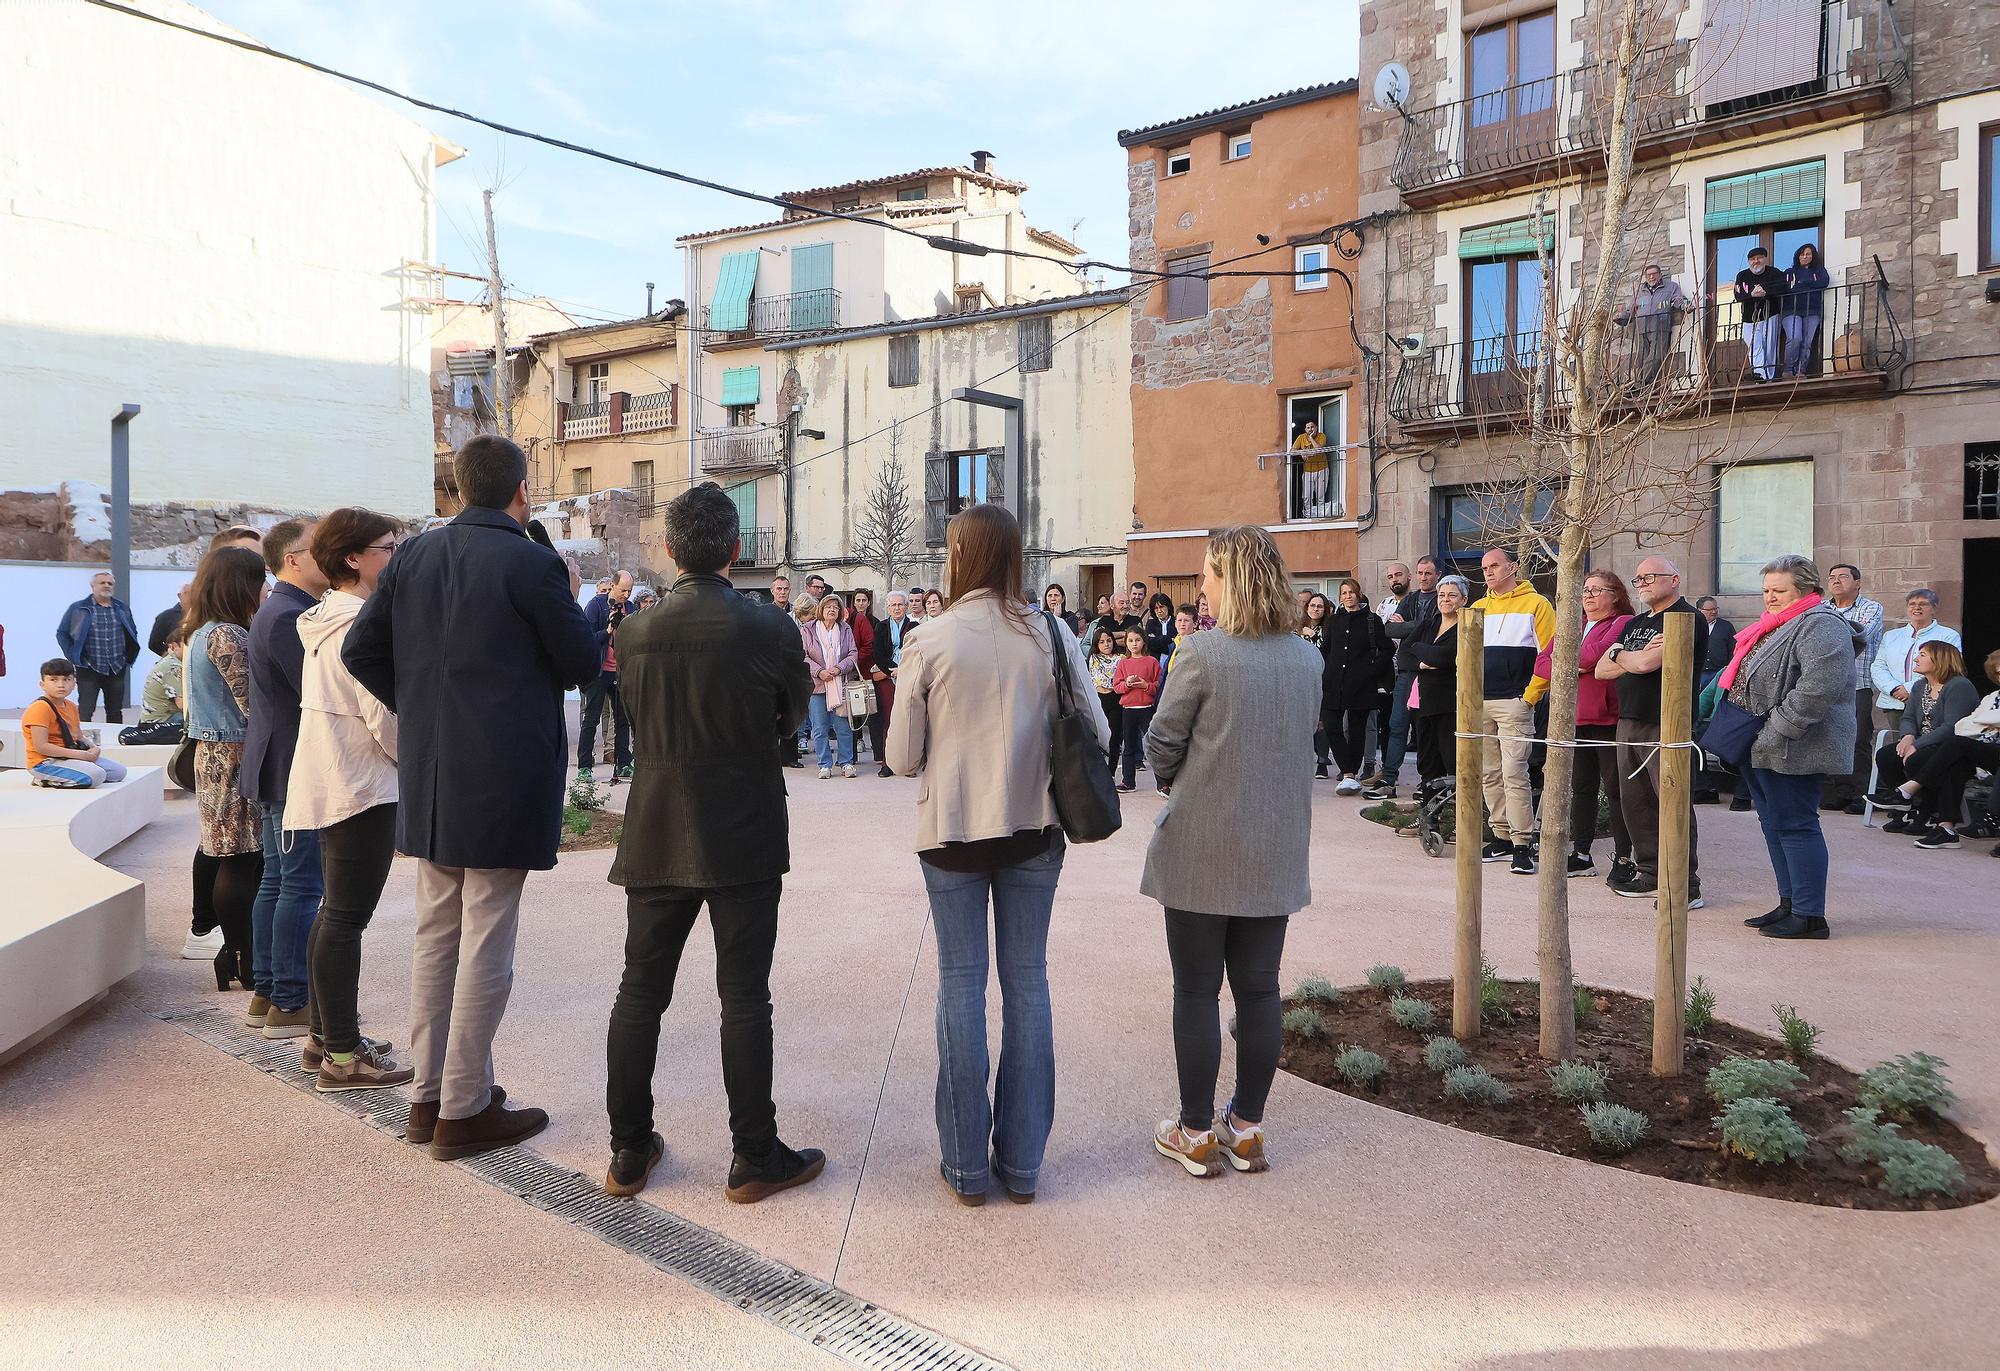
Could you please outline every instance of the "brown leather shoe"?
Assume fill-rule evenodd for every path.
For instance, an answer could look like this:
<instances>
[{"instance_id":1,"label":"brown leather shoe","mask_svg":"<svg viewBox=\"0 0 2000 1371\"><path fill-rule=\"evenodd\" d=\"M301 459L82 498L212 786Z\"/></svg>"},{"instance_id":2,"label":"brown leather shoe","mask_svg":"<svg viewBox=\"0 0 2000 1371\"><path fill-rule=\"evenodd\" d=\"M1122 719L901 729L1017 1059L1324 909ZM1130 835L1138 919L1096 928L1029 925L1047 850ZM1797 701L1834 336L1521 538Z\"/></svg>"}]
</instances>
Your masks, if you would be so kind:
<instances>
[{"instance_id":1,"label":"brown leather shoe","mask_svg":"<svg viewBox=\"0 0 2000 1371\"><path fill-rule=\"evenodd\" d=\"M434 1159L442 1161L461 1159L521 1143L542 1131L548 1124L548 1113L538 1108L509 1109L499 1099L492 1099L482 1111L468 1118L458 1119L438 1118L429 1150Z\"/></svg>"},{"instance_id":2,"label":"brown leather shoe","mask_svg":"<svg viewBox=\"0 0 2000 1371\"><path fill-rule=\"evenodd\" d=\"M412 1102L404 1136L405 1141L413 1145L426 1146L432 1142L439 1117L439 1101ZM490 1105L502 1103L507 1097L503 1087L497 1084L492 1089Z\"/></svg>"}]
</instances>

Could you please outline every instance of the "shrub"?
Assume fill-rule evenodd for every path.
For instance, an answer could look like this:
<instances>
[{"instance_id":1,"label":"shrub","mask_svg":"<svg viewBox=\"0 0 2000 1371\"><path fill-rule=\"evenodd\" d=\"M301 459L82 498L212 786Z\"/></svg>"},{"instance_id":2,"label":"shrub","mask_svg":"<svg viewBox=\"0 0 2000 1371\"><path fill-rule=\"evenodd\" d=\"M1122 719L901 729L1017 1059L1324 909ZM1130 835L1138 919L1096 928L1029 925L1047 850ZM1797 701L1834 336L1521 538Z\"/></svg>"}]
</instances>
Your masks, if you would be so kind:
<instances>
[{"instance_id":1,"label":"shrub","mask_svg":"<svg viewBox=\"0 0 2000 1371\"><path fill-rule=\"evenodd\" d=\"M1512 1092L1507 1085L1491 1075L1485 1067L1474 1065L1455 1067L1444 1074L1444 1091L1447 1096L1474 1103L1495 1105L1505 1103L1512 1098Z\"/></svg>"},{"instance_id":2,"label":"shrub","mask_svg":"<svg viewBox=\"0 0 2000 1371\"><path fill-rule=\"evenodd\" d=\"M1391 999L1388 1006L1389 1016L1398 1026L1420 1032L1428 1031L1435 1026L1436 1015L1431 1005L1420 999L1404 996L1398 996Z\"/></svg>"},{"instance_id":3,"label":"shrub","mask_svg":"<svg viewBox=\"0 0 2000 1371\"><path fill-rule=\"evenodd\" d=\"M1590 1021L1596 1016L1595 999L1591 991L1586 987L1579 985L1573 988L1573 1005L1575 1021L1580 1025Z\"/></svg>"},{"instance_id":4,"label":"shrub","mask_svg":"<svg viewBox=\"0 0 2000 1371\"><path fill-rule=\"evenodd\" d=\"M1504 988L1492 963L1482 957L1480 994L1482 1019L1493 1018L1506 1021L1512 1018L1504 1003Z\"/></svg>"},{"instance_id":5,"label":"shrub","mask_svg":"<svg viewBox=\"0 0 2000 1371\"><path fill-rule=\"evenodd\" d=\"M1735 1153L1759 1165L1797 1161L1803 1158L1811 1139L1794 1119L1785 1105L1766 1097L1737 1098L1726 1104L1723 1112L1712 1120L1722 1136L1725 1151Z\"/></svg>"},{"instance_id":6,"label":"shrub","mask_svg":"<svg viewBox=\"0 0 2000 1371\"><path fill-rule=\"evenodd\" d=\"M1644 1113L1617 1104L1594 1103L1581 1107L1579 1112L1595 1147L1604 1152L1617 1155L1629 1152L1643 1140L1649 1130L1650 1121Z\"/></svg>"},{"instance_id":7,"label":"shrub","mask_svg":"<svg viewBox=\"0 0 2000 1371\"><path fill-rule=\"evenodd\" d=\"M571 784L568 791L568 808L586 812L594 812L603 808L603 796L594 778L576 778Z\"/></svg>"},{"instance_id":8,"label":"shrub","mask_svg":"<svg viewBox=\"0 0 2000 1371\"><path fill-rule=\"evenodd\" d=\"M1604 1067L1571 1059L1545 1070L1550 1080L1552 1092L1560 1100L1595 1102L1602 1100L1608 1086L1609 1072Z\"/></svg>"},{"instance_id":9,"label":"shrub","mask_svg":"<svg viewBox=\"0 0 2000 1371\"><path fill-rule=\"evenodd\" d=\"M1281 1017L1281 1029L1308 1038L1319 1038L1325 1034L1325 1023L1322 1017L1316 1010L1302 1006L1286 1011Z\"/></svg>"},{"instance_id":10,"label":"shrub","mask_svg":"<svg viewBox=\"0 0 2000 1371\"><path fill-rule=\"evenodd\" d=\"M1713 1014L1718 999L1703 977L1696 976L1689 988L1684 1024L1687 1033L1698 1036L1706 1031L1713 1023Z\"/></svg>"},{"instance_id":11,"label":"shrub","mask_svg":"<svg viewBox=\"0 0 2000 1371\"><path fill-rule=\"evenodd\" d=\"M1468 1060L1467 1050L1455 1038L1440 1035L1427 1038L1424 1052L1425 1061L1428 1068L1435 1071L1444 1072L1466 1064Z\"/></svg>"},{"instance_id":12,"label":"shrub","mask_svg":"<svg viewBox=\"0 0 2000 1371\"><path fill-rule=\"evenodd\" d=\"M1397 994L1403 991L1406 985L1406 976L1401 968L1393 965L1377 964L1367 969L1366 976L1367 984L1373 988Z\"/></svg>"},{"instance_id":13,"label":"shrub","mask_svg":"<svg viewBox=\"0 0 2000 1371\"><path fill-rule=\"evenodd\" d=\"M1890 1194L1905 1198L1913 1198L1928 1193L1954 1195L1964 1182L1963 1168L1956 1159L1939 1147L1912 1139L1898 1138L1893 1145L1880 1159L1883 1175L1882 1188Z\"/></svg>"},{"instance_id":14,"label":"shrub","mask_svg":"<svg viewBox=\"0 0 2000 1371\"><path fill-rule=\"evenodd\" d=\"M1803 1065L1813 1060L1817 1041L1822 1031L1799 1015L1794 1007L1780 1004L1772 1007L1778 1020L1787 1056L1795 1063Z\"/></svg>"},{"instance_id":15,"label":"shrub","mask_svg":"<svg viewBox=\"0 0 2000 1371\"><path fill-rule=\"evenodd\" d=\"M1774 1097L1792 1089L1805 1079L1802 1073L1786 1062L1734 1056L1708 1071L1707 1091L1720 1104L1727 1105L1737 1100L1754 1097Z\"/></svg>"},{"instance_id":16,"label":"shrub","mask_svg":"<svg viewBox=\"0 0 2000 1371\"><path fill-rule=\"evenodd\" d=\"M591 818L589 812L571 807L566 807L563 816L564 826L572 836L580 838L588 835L591 827Z\"/></svg>"},{"instance_id":17,"label":"shrub","mask_svg":"<svg viewBox=\"0 0 2000 1371\"><path fill-rule=\"evenodd\" d=\"M1294 991L1292 998L1300 1004L1315 1003L1331 1005L1339 1000L1339 990L1323 976L1312 975L1301 981Z\"/></svg>"},{"instance_id":18,"label":"shrub","mask_svg":"<svg viewBox=\"0 0 2000 1371\"><path fill-rule=\"evenodd\" d=\"M1861 1104L1879 1109L1892 1118L1907 1121L1919 1110L1940 1114L1958 1100L1942 1070L1948 1063L1928 1053L1918 1052L1897 1057L1862 1072L1857 1094Z\"/></svg>"},{"instance_id":19,"label":"shrub","mask_svg":"<svg viewBox=\"0 0 2000 1371\"><path fill-rule=\"evenodd\" d=\"M1897 1124L1880 1122L1878 1109L1861 1105L1844 1111L1843 1117L1847 1120L1848 1139L1839 1147L1839 1155L1851 1164L1879 1163L1882 1157L1902 1137Z\"/></svg>"},{"instance_id":20,"label":"shrub","mask_svg":"<svg viewBox=\"0 0 2000 1371\"><path fill-rule=\"evenodd\" d=\"M1334 1069L1352 1085L1361 1088L1371 1088L1386 1071L1386 1063L1381 1056L1363 1047L1343 1045L1334 1062Z\"/></svg>"}]
</instances>

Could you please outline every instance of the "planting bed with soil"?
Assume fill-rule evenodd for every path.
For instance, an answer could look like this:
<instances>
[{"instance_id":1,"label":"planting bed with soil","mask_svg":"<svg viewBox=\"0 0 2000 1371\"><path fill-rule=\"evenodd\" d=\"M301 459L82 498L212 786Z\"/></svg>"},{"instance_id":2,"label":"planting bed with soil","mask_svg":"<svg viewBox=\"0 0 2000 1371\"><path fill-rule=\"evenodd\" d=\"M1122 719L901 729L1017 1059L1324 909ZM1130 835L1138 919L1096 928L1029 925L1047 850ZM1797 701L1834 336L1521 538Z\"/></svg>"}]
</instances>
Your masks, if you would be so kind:
<instances>
[{"instance_id":1,"label":"planting bed with soil","mask_svg":"<svg viewBox=\"0 0 2000 1371\"><path fill-rule=\"evenodd\" d=\"M1443 1073L1426 1062L1426 1041L1450 1034L1451 986L1448 981L1411 982L1400 995L1429 1005L1436 1023L1422 1030L1401 1026L1390 1015L1391 990L1372 986L1342 987L1332 1003L1297 993L1288 999L1283 1068L1309 1081L1402 1112L1524 1145L1670 1179L1784 1200L1846 1208L1913 1210L1951 1208L1986 1201L2000 1193L2000 1175L1981 1144L1949 1121L1921 1108L1898 1120L1903 1138L1940 1147L1964 1169L1955 1193L1900 1197L1884 1188L1885 1169L1871 1160L1853 1160L1855 1124L1844 1112L1857 1106L1862 1082L1853 1070L1807 1055L1797 1085L1770 1092L1810 1138L1802 1160L1757 1163L1726 1150L1714 1121L1725 1109L1707 1090L1709 1071L1733 1056L1786 1061L1785 1043L1716 1019L1688 1040L1685 1073L1675 1080L1651 1075L1651 1001L1614 991L1586 990L1592 1012L1578 1023L1576 1061L1609 1070L1602 1100L1639 1111L1649 1119L1645 1138L1624 1155L1608 1155L1594 1143L1579 1112L1583 1100L1558 1098L1538 1049L1537 988L1533 983L1488 981L1489 1011L1479 1037L1462 1043L1468 1064L1484 1069L1512 1092L1504 1103L1480 1103L1446 1094ZM1378 1053L1387 1067L1369 1089L1355 1086L1335 1067L1335 1058L1350 1045ZM1296 1030L1301 1007L1317 1012L1325 1028L1308 1036ZM1405 1004L1397 1012L1414 1021L1422 1012Z\"/></svg>"},{"instance_id":2,"label":"planting bed with soil","mask_svg":"<svg viewBox=\"0 0 2000 1371\"><path fill-rule=\"evenodd\" d=\"M615 847L619 842L625 815L605 810L580 811L573 809L565 809L562 831L560 835L559 852L571 852Z\"/></svg>"}]
</instances>

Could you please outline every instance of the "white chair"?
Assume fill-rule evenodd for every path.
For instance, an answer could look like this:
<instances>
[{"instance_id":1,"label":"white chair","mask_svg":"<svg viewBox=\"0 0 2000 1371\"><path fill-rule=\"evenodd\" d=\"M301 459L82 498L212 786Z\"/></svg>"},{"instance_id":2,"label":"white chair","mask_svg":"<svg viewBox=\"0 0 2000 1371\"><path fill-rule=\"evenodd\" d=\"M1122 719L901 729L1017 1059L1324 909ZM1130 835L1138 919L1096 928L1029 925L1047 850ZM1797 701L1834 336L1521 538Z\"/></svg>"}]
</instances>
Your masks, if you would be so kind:
<instances>
[{"instance_id":1,"label":"white chair","mask_svg":"<svg viewBox=\"0 0 2000 1371\"><path fill-rule=\"evenodd\" d=\"M1873 799L1879 785L1879 761L1875 758L1881 747L1886 744L1891 736L1890 729L1881 729L1876 733L1871 749L1870 771L1866 791L1863 798L1864 810L1864 828L1874 828L1873 818L1876 808Z\"/></svg>"}]
</instances>

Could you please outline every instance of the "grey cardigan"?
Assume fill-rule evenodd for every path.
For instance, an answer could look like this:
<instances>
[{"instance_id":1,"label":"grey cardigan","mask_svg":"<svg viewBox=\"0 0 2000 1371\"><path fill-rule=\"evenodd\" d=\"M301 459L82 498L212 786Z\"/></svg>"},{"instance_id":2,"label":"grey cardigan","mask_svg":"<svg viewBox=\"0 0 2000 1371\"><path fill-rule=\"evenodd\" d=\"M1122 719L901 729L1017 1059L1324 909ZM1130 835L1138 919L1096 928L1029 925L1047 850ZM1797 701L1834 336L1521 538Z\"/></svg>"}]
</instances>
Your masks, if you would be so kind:
<instances>
[{"instance_id":1,"label":"grey cardigan","mask_svg":"<svg viewBox=\"0 0 2000 1371\"><path fill-rule=\"evenodd\" d=\"M1172 790L1157 819L1147 854L1140 892L1171 909L1232 916L1269 917L1293 914L1310 903L1309 845L1312 804L1312 739L1319 715L1322 661L1316 649L1294 632L1252 639L1213 629L1195 634L1179 646L1144 744L1157 783Z\"/></svg>"},{"instance_id":2,"label":"grey cardigan","mask_svg":"<svg viewBox=\"0 0 2000 1371\"><path fill-rule=\"evenodd\" d=\"M1929 731L1919 734L1924 702L1933 688L1928 678L1919 678L1902 710L1898 730L1900 735L1914 738L1918 748L1929 749L1953 733L1955 724L1978 707L1980 697L1976 686L1965 676L1950 679L1938 694Z\"/></svg>"},{"instance_id":3,"label":"grey cardigan","mask_svg":"<svg viewBox=\"0 0 2000 1371\"><path fill-rule=\"evenodd\" d=\"M1823 603L1773 631L1743 662L1727 697L1741 709L1768 717L1752 747L1750 766L1787 775L1845 775L1851 770L1857 723L1853 707L1855 630L1837 610Z\"/></svg>"}]
</instances>

